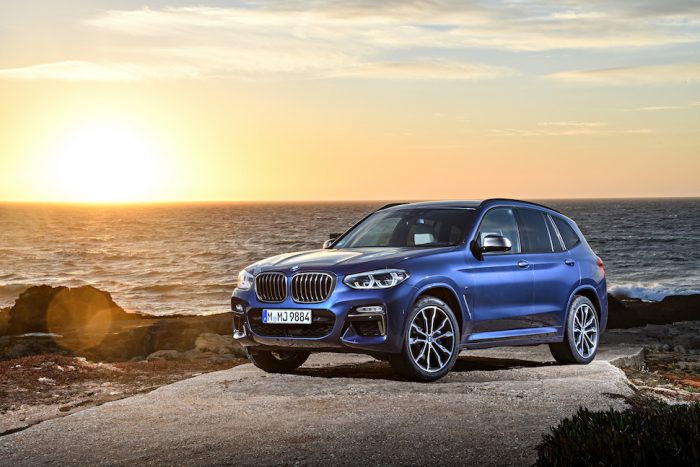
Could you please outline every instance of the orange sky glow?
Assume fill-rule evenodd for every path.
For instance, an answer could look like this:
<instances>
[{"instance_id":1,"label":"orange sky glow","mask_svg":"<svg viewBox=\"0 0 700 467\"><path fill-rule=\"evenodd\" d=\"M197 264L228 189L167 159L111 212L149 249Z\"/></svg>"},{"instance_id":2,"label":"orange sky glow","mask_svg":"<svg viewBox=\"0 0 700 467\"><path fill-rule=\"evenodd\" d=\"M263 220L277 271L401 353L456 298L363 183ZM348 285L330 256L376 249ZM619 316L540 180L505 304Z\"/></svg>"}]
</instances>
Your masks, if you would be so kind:
<instances>
[{"instance_id":1,"label":"orange sky glow","mask_svg":"<svg viewBox=\"0 0 700 467\"><path fill-rule=\"evenodd\" d=\"M538 198L700 196L700 7L659 2L569 2L559 6L546 1L461 4L453 2L259 2L213 2L104 0L43 3L35 0L0 4L0 201L121 202L420 199L505 197Z\"/></svg>"}]
</instances>

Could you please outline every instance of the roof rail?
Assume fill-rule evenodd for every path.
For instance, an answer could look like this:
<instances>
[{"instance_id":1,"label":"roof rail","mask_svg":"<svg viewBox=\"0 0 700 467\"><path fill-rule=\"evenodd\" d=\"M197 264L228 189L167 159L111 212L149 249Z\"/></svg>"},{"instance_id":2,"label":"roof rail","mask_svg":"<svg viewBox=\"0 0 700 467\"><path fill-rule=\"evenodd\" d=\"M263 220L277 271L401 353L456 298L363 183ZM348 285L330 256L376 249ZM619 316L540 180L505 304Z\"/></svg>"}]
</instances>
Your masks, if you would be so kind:
<instances>
[{"instance_id":1,"label":"roof rail","mask_svg":"<svg viewBox=\"0 0 700 467\"><path fill-rule=\"evenodd\" d=\"M550 207L541 204L528 201L514 199L506 198L491 198L482 201L481 204L482 205L488 202L517 202L521 203L528 204L540 207L545 208L558 213L561 214L560 212Z\"/></svg>"},{"instance_id":2,"label":"roof rail","mask_svg":"<svg viewBox=\"0 0 700 467\"><path fill-rule=\"evenodd\" d=\"M407 204L408 203L403 202L400 202L396 203L390 203L383 206L376 210L379 211L390 208L396 206Z\"/></svg>"}]
</instances>

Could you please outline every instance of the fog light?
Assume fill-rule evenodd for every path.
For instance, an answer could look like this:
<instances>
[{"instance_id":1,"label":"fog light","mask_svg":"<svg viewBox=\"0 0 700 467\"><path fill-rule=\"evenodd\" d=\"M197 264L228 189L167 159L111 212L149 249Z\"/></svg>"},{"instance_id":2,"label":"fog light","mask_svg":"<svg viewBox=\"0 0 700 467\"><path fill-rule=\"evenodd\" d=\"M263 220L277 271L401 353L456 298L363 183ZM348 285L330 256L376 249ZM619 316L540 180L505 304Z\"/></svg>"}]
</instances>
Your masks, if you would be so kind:
<instances>
[{"instance_id":1,"label":"fog light","mask_svg":"<svg viewBox=\"0 0 700 467\"><path fill-rule=\"evenodd\" d=\"M244 310L242 305L240 303L235 305L235 310L238 312L243 313Z\"/></svg>"},{"instance_id":2,"label":"fog light","mask_svg":"<svg viewBox=\"0 0 700 467\"><path fill-rule=\"evenodd\" d=\"M383 313L384 311L384 307L382 306L363 306L355 308L355 311L361 313Z\"/></svg>"}]
</instances>

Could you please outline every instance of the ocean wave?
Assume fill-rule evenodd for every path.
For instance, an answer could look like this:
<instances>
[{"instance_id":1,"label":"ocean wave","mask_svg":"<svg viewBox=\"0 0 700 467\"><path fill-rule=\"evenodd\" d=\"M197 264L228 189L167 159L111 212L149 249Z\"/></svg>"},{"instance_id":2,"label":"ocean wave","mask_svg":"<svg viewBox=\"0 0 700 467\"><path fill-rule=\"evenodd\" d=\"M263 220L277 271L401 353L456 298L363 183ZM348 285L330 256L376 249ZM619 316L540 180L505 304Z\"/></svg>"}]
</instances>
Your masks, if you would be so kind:
<instances>
[{"instance_id":1,"label":"ocean wave","mask_svg":"<svg viewBox=\"0 0 700 467\"><path fill-rule=\"evenodd\" d=\"M31 286L31 284L19 283L15 283L13 284L0 284L0 307L4 306L9 305L23 292Z\"/></svg>"},{"instance_id":2,"label":"ocean wave","mask_svg":"<svg viewBox=\"0 0 700 467\"><path fill-rule=\"evenodd\" d=\"M138 286L132 288L131 290L135 291L150 292L167 292L172 291L186 287L181 283L177 283L175 284L158 284Z\"/></svg>"},{"instance_id":3,"label":"ocean wave","mask_svg":"<svg viewBox=\"0 0 700 467\"><path fill-rule=\"evenodd\" d=\"M687 295L700 294L700 289L696 288L685 288L666 285L659 283L647 283L635 282L633 283L622 283L613 285L607 290L610 294L616 297L639 299L645 301L659 301L668 296L677 295Z\"/></svg>"}]
</instances>

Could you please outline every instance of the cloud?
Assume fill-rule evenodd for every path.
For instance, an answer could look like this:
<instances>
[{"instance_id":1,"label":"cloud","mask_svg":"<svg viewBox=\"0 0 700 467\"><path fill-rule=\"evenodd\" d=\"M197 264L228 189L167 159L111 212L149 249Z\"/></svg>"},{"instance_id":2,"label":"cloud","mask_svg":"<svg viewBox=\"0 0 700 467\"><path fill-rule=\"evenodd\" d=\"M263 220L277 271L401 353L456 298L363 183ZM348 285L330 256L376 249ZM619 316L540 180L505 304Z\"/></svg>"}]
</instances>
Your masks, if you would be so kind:
<instances>
[{"instance_id":1,"label":"cloud","mask_svg":"<svg viewBox=\"0 0 700 467\"><path fill-rule=\"evenodd\" d=\"M659 111L674 110L687 109L691 108L700 107L700 101L695 101L684 104L678 105L662 105L648 106L629 109L625 109L622 111L629 112L640 112Z\"/></svg>"},{"instance_id":2,"label":"cloud","mask_svg":"<svg viewBox=\"0 0 700 467\"><path fill-rule=\"evenodd\" d=\"M81 22L86 38L95 32L100 37L88 56L111 57L115 62L96 62L85 57L75 62L56 62L5 71L0 77L46 76L52 79L84 80L88 77L103 80L197 77L202 78L317 78L340 77L406 79L495 79L515 74L515 70L500 64L474 60L475 51L480 51L480 57L490 56L492 50L525 53L558 50L593 50L597 51L643 49L700 42L700 12L694 3L685 1L664 5L645 0L639 2L570 0L566 2L497 0L477 3L454 0L322 1L257 0L237 2L235 6L221 7L199 6L131 9L106 11ZM550 76L556 79L571 82L590 82L596 80L583 72L562 72Z\"/></svg>"},{"instance_id":3,"label":"cloud","mask_svg":"<svg viewBox=\"0 0 700 467\"><path fill-rule=\"evenodd\" d=\"M54 63L42 64L18 68L0 69L0 79L21 80L90 81L132 81L150 78L161 78L178 76L183 77L192 76L195 71L184 67L159 68L151 66L142 66L125 63L99 63L84 61L63 61Z\"/></svg>"},{"instance_id":4,"label":"cloud","mask_svg":"<svg viewBox=\"0 0 700 467\"><path fill-rule=\"evenodd\" d=\"M559 49L607 49L619 47L642 47L697 42L700 38L699 30L687 26L688 21L699 19L694 9L660 11L653 17L640 17L623 2L613 2L606 6L593 2L571 2L559 5L544 1L518 2L503 1L480 5L469 2L436 0L407 2L285 2L263 1L225 8L199 6L195 7L110 11L89 21L91 26L131 35L180 40L184 38L199 41L211 33L232 37L245 32L255 39L273 39L282 37L314 43L325 41L345 40L349 46L365 45L375 47L435 47L452 49L469 47L533 51Z\"/></svg>"},{"instance_id":5,"label":"cloud","mask_svg":"<svg viewBox=\"0 0 700 467\"><path fill-rule=\"evenodd\" d=\"M538 128L530 129L519 129L515 128L493 129L489 133L495 136L512 137L532 137L565 136L598 135L606 136L608 135L631 134L648 134L653 133L653 130L644 128L636 129L622 129L610 128L607 122L585 122L564 121L560 122L542 122L537 124Z\"/></svg>"},{"instance_id":6,"label":"cloud","mask_svg":"<svg viewBox=\"0 0 700 467\"><path fill-rule=\"evenodd\" d=\"M557 121L553 122L542 122L538 123L538 126L549 127L557 127L580 128L596 128L603 127L609 125L605 122L598 122L600 121L592 122L583 122L561 121Z\"/></svg>"},{"instance_id":7,"label":"cloud","mask_svg":"<svg viewBox=\"0 0 700 467\"><path fill-rule=\"evenodd\" d=\"M458 80L475 80L494 79L513 75L517 73L510 68L480 64L468 64L457 62L433 61L429 62L394 62L374 63L347 70L344 76L395 79L435 79Z\"/></svg>"},{"instance_id":8,"label":"cloud","mask_svg":"<svg viewBox=\"0 0 700 467\"><path fill-rule=\"evenodd\" d=\"M684 84L700 82L700 63L687 63L683 64L653 65L611 68L577 71L567 71L551 74L546 77L554 80L566 83L619 86L624 85Z\"/></svg>"}]
</instances>

